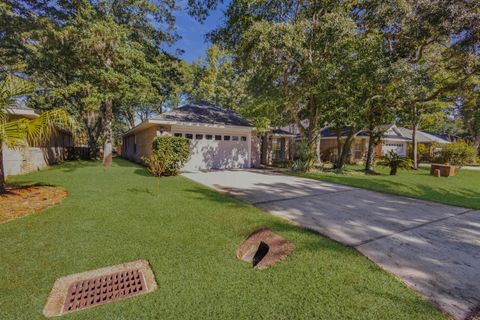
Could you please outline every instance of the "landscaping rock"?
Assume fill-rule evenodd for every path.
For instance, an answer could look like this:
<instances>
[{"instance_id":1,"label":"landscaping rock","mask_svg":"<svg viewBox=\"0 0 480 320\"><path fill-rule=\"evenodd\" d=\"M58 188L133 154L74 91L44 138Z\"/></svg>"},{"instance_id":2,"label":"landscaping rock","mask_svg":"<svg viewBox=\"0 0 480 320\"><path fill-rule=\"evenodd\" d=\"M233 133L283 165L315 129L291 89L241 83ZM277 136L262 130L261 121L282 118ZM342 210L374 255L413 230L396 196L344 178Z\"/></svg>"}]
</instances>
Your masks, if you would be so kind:
<instances>
[{"instance_id":1,"label":"landscaping rock","mask_svg":"<svg viewBox=\"0 0 480 320\"><path fill-rule=\"evenodd\" d=\"M268 228L262 228L255 231L247 237L247 239L241 244L237 250L237 257L242 260L249 262L252 262L253 267L257 269L267 269L288 256L294 249L294 245Z\"/></svg>"}]
</instances>

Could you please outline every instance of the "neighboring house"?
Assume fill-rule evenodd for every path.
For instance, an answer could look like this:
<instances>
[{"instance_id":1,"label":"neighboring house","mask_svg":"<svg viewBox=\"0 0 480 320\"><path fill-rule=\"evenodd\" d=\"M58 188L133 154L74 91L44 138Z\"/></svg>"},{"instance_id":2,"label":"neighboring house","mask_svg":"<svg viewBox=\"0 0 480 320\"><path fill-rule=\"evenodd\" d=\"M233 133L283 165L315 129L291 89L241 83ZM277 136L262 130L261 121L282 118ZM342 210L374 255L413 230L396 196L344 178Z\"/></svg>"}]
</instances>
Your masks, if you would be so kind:
<instances>
[{"instance_id":1,"label":"neighboring house","mask_svg":"<svg viewBox=\"0 0 480 320\"><path fill-rule=\"evenodd\" d=\"M260 140L261 164L264 165L272 165L284 163L293 160L295 148L294 144L296 135L284 130L276 128L278 129L273 129L269 132L261 137Z\"/></svg>"},{"instance_id":2,"label":"neighboring house","mask_svg":"<svg viewBox=\"0 0 480 320\"><path fill-rule=\"evenodd\" d=\"M403 156L406 156L408 152L408 147L412 142L413 133L412 130L392 125L382 127L384 134L380 142L375 149L375 156L379 157L391 151ZM321 139L320 150L323 161L334 161L338 155L337 144L337 131L333 128L328 127L321 130ZM355 134L351 150L350 161L353 162L364 160L367 154L369 137L368 131L360 130ZM424 144L430 148L451 142L438 136L419 130L416 134L417 142ZM341 129L341 139L345 139L350 132L350 128L346 127Z\"/></svg>"},{"instance_id":3,"label":"neighboring house","mask_svg":"<svg viewBox=\"0 0 480 320\"><path fill-rule=\"evenodd\" d=\"M290 159L290 146L294 136L286 132L272 131L263 138L257 137L256 129L250 122L231 110L223 109L204 102L194 104L188 104L144 121L124 134L121 151L123 157L136 162L142 162L142 157L151 157L153 140L156 136L167 135L180 136L191 140L191 150L189 159L182 170L186 171L193 171L215 169L247 168L284 161Z\"/></svg>"},{"instance_id":4,"label":"neighboring house","mask_svg":"<svg viewBox=\"0 0 480 320\"><path fill-rule=\"evenodd\" d=\"M9 148L4 144L2 145L4 168L6 176L16 175L38 170L46 167L49 165L65 159L67 155L67 148L73 146L73 142L71 133L63 131L58 131L50 140L47 144L43 145L25 146L21 147ZM17 105L7 109L7 121L17 120L22 118L31 119L37 118L38 114L32 109L22 105Z\"/></svg>"}]
</instances>

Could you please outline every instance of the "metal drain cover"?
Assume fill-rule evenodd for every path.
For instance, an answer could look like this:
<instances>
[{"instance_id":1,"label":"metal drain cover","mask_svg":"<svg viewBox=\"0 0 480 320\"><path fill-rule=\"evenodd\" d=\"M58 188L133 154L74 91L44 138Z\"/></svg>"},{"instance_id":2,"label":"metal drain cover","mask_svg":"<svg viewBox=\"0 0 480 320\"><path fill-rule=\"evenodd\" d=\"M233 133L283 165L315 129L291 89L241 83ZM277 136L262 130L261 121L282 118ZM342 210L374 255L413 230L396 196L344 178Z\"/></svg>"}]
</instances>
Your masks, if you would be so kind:
<instances>
[{"instance_id":1,"label":"metal drain cover","mask_svg":"<svg viewBox=\"0 0 480 320\"><path fill-rule=\"evenodd\" d=\"M101 277L75 282L69 287L66 300L64 304L64 312L73 311L122 299L141 294L145 291L145 285L143 276L141 272L137 270L128 270L128 271L116 273Z\"/></svg>"},{"instance_id":2,"label":"metal drain cover","mask_svg":"<svg viewBox=\"0 0 480 320\"><path fill-rule=\"evenodd\" d=\"M43 311L44 315L48 317L57 316L76 311L100 305L110 302L126 299L138 295L150 292L156 289L157 285L153 273L150 268L148 262L144 260L135 261L123 264L71 275L57 279L51 292Z\"/></svg>"}]
</instances>

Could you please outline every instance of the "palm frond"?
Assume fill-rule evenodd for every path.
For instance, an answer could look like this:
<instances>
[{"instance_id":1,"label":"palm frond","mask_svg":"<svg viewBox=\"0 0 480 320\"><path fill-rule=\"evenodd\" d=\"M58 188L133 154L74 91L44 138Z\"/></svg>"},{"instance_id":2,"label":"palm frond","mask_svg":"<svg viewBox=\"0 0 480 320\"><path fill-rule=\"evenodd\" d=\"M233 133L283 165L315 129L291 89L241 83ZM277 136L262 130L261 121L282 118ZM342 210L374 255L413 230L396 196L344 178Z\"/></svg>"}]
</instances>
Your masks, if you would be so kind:
<instances>
[{"instance_id":1,"label":"palm frond","mask_svg":"<svg viewBox=\"0 0 480 320\"><path fill-rule=\"evenodd\" d=\"M29 121L26 130L26 138L28 142L38 143L42 143L46 142L54 134L56 130L60 129L67 130L73 132L75 126L75 122L68 112L62 109L54 109L52 110L43 112L38 118Z\"/></svg>"},{"instance_id":2,"label":"palm frond","mask_svg":"<svg viewBox=\"0 0 480 320\"><path fill-rule=\"evenodd\" d=\"M0 141L4 142L8 147L21 146L26 145L27 142L26 137L26 128L30 120L26 119L18 119L20 120L11 121L0 125Z\"/></svg>"},{"instance_id":3,"label":"palm frond","mask_svg":"<svg viewBox=\"0 0 480 320\"><path fill-rule=\"evenodd\" d=\"M6 109L7 108L15 104L16 101L15 98L21 96L29 94L35 88L34 84L28 81L16 76L9 74L7 74L5 78L0 82L0 114L4 114Z\"/></svg>"},{"instance_id":4,"label":"palm frond","mask_svg":"<svg viewBox=\"0 0 480 320\"><path fill-rule=\"evenodd\" d=\"M65 129L74 132L75 122L68 112L62 109L56 109L44 112L37 118L32 120L26 119L22 119L6 122L6 116L7 108L15 104L16 97L28 94L34 89L34 85L30 82L10 74L8 74L0 83L0 142L5 142L9 147L26 145L28 143L44 143L48 141L57 129Z\"/></svg>"},{"instance_id":5,"label":"palm frond","mask_svg":"<svg viewBox=\"0 0 480 320\"><path fill-rule=\"evenodd\" d=\"M9 147L26 145L28 143L35 143L39 144L46 143L58 129L62 129L74 132L75 127L75 123L72 117L64 109L56 109L44 112L37 118L32 120L26 119L21 119L5 123L0 131L0 140L3 140Z\"/></svg>"}]
</instances>

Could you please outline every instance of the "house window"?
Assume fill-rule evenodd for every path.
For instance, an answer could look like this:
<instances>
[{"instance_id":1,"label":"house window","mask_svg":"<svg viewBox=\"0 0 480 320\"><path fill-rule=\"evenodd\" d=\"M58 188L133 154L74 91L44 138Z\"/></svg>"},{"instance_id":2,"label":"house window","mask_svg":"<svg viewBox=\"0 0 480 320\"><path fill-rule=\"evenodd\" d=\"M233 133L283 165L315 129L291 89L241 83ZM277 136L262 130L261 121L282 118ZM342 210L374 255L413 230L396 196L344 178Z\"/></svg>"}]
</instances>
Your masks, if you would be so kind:
<instances>
[{"instance_id":1,"label":"house window","mask_svg":"<svg viewBox=\"0 0 480 320\"><path fill-rule=\"evenodd\" d=\"M286 160L286 156L285 158L286 152L286 139L284 138L276 138L272 140L272 161L275 162L282 162Z\"/></svg>"},{"instance_id":2,"label":"house window","mask_svg":"<svg viewBox=\"0 0 480 320\"><path fill-rule=\"evenodd\" d=\"M239 137L237 136L232 136L232 141L239 141Z\"/></svg>"},{"instance_id":3,"label":"house window","mask_svg":"<svg viewBox=\"0 0 480 320\"><path fill-rule=\"evenodd\" d=\"M181 137L184 135L181 133L174 133L174 136L177 137Z\"/></svg>"},{"instance_id":4,"label":"house window","mask_svg":"<svg viewBox=\"0 0 480 320\"><path fill-rule=\"evenodd\" d=\"M220 135L215 135L215 140L221 140L222 138L222 136Z\"/></svg>"},{"instance_id":5,"label":"house window","mask_svg":"<svg viewBox=\"0 0 480 320\"><path fill-rule=\"evenodd\" d=\"M195 139L202 140L203 138L203 134L196 134L195 137Z\"/></svg>"},{"instance_id":6,"label":"house window","mask_svg":"<svg viewBox=\"0 0 480 320\"><path fill-rule=\"evenodd\" d=\"M242 136L241 139L241 141L247 141L247 137L246 136Z\"/></svg>"},{"instance_id":7,"label":"house window","mask_svg":"<svg viewBox=\"0 0 480 320\"><path fill-rule=\"evenodd\" d=\"M230 141L230 139L231 137L227 135L224 136L224 141Z\"/></svg>"},{"instance_id":8,"label":"house window","mask_svg":"<svg viewBox=\"0 0 480 320\"><path fill-rule=\"evenodd\" d=\"M356 159L357 160L362 158L362 143L360 142L358 142L354 144L354 159Z\"/></svg>"},{"instance_id":9,"label":"house window","mask_svg":"<svg viewBox=\"0 0 480 320\"><path fill-rule=\"evenodd\" d=\"M193 134L187 134L184 136L188 139L193 139Z\"/></svg>"},{"instance_id":10,"label":"house window","mask_svg":"<svg viewBox=\"0 0 480 320\"><path fill-rule=\"evenodd\" d=\"M213 136L211 135L205 135L205 139L208 140L212 140Z\"/></svg>"}]
</instances>

